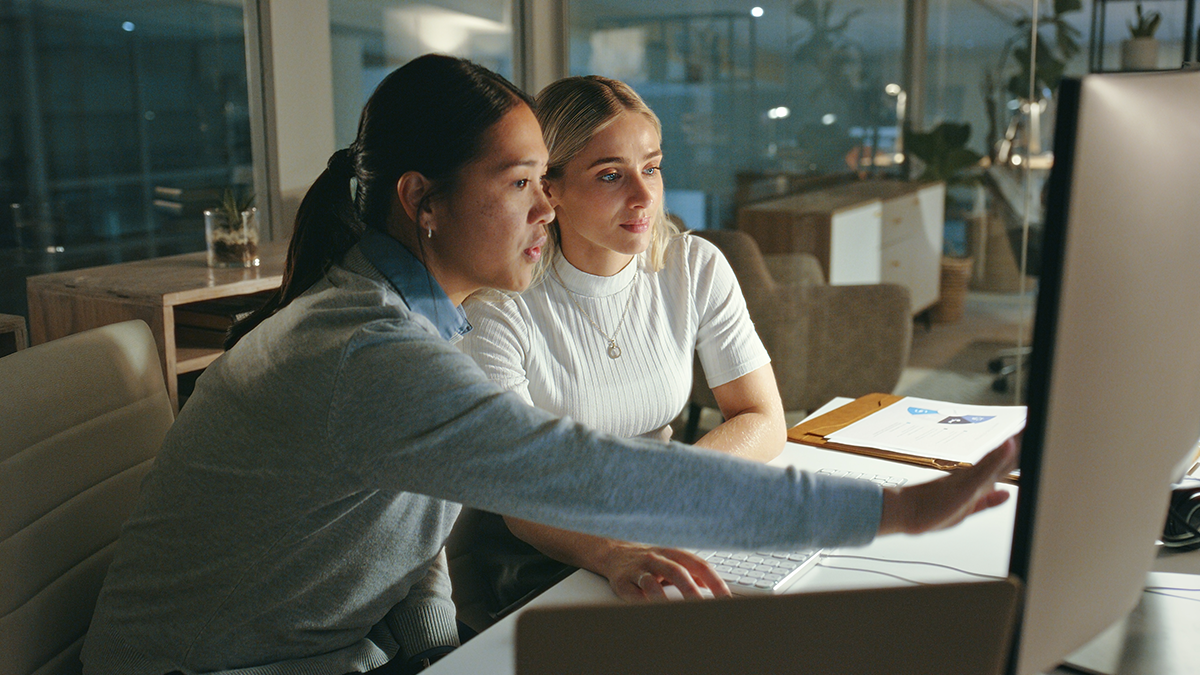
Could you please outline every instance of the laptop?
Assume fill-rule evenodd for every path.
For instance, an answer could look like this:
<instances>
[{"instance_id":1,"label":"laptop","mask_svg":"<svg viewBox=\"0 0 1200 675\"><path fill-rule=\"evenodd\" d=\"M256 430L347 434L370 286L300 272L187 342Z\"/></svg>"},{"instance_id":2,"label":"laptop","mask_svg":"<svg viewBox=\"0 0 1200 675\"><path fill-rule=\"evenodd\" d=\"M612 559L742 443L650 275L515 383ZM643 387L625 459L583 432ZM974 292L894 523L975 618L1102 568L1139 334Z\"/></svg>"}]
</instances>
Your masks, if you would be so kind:
<instances>
[{"instance_id":1,"label":"laptop","mask_svg":"<svg viewBox=\"0 0 1200 675\"><path fill-rule=\"evenodd\" d=\"M672 603L530 608L518 618L516 633L516 675L601 675L646 673L656 675L729 675L733 673L828 675L941 675L999 675L1006 667L1019 597L1019 582L1012 578L994 581L822 592Z\"/></svg>"}]
</instances>

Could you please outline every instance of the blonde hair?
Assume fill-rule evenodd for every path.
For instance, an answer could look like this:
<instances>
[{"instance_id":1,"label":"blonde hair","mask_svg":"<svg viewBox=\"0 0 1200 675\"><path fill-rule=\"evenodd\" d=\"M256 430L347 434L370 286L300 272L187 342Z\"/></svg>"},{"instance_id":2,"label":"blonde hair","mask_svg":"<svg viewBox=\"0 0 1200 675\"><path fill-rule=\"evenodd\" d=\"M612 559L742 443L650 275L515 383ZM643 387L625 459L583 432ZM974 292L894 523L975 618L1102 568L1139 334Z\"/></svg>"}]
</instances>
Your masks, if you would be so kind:
<instances>
[{"instance_id":1,"label":"blonde hair","mask_svg":"<svg viewBox=\"0 0 1200 675\"><path fill-rule=\"evenodd\" d=\"M593 75L564 78L548 85L536 97L536 113L549 154L547 179L562 178L566 166L597 134L611 124L621 113L630 112L642 115L651 122L661 142L662 130L660 119L628 85L613 79ZM642 255L642 265L651 272L662 270L667 244L681 232L667 217L661 198L653 216L651 244ZM561 233L557 220L550 224L548 241L540 263L535 270L535 279L539 279L561 245Z\"/></svg>"}]
</instances>

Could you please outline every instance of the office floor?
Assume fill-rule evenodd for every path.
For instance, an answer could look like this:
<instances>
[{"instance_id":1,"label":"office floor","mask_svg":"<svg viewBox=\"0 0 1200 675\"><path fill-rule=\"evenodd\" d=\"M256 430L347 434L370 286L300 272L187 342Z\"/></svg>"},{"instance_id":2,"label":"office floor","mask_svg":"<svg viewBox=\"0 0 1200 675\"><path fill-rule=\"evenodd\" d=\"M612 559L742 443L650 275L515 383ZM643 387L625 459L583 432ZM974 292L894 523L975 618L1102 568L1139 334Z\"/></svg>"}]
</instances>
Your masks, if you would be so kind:
<instances>
[{"instance_id":1,"label":"office floor","mask_svg":"<svg viewBox=\"0 0 1200 675\"><path fill-rule=\"evenodd\" d=\"M1006 379L1007 391L996 391L993 386L997 376L988 370L988 363L997 357L1002 350L1029 346L1032 332L1033 309L1037 293L1032 291L1022 295L1011 293L968 292L962 319L952 323L936 323L927 328L919 322L914 325L912 349L908 365L896 388L896 393L957 402L990 405L1003 405L1024 403L1018 396L1015 375ZM1027 374L1022 363L1021 379L1025 380Z\"/></svg>"},{"instance_id":2,"label":"office floor","mask_svg":"<svg viewBox=\"0 0 1200 675\"><path fill-rule=\"evenodd\" d=\"M1004 405L1024 402L1017 399L1015 381L1010 378L1009 392L996 392L992 386L996 376L987 370L987 363L1002 349L1020 344L1028 346L1031 332L1036 291L1032 290L1024 294L971 291L967 294L962 319L952 323L934 323L928 326L921 321L914 322L912 349L908 364L895 390L898 394L984 405ZM719 411L706 409L702 415L699 430L701 435L721 422ZM802 410L787 414L789 427L797 423L806 415ZM678 437L682 424L682 417L673 425Z\"/></svg>"}]
</instances>

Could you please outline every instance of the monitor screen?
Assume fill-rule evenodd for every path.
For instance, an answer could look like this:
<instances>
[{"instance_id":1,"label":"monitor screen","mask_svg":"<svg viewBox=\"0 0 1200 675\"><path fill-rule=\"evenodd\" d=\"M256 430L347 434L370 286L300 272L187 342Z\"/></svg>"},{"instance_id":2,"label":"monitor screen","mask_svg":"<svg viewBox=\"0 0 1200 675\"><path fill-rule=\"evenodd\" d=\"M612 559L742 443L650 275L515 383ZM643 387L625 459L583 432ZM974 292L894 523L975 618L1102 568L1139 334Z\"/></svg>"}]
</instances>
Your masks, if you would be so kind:
<instances>
[{"instance_id":1,"label":"monitor screen","mask_svg":"<svg viewBox=\"0 0 1200 675\"><path fill-rule=\"evenodd\" d=\"M1200 432L1200 72L1194 70L1152 73L1098 74L1064 82L1058 108L1054 166L1048 186L1041 275L1030 368L1027 421L1021 460L1021 479L1010 571L1024 581L1027 590L1009 672L1025 675L1047 671L1133 609L1139 600L1164 522L1171 487L1183 457L1195 448Z\"/></svg>"}]
</instances>

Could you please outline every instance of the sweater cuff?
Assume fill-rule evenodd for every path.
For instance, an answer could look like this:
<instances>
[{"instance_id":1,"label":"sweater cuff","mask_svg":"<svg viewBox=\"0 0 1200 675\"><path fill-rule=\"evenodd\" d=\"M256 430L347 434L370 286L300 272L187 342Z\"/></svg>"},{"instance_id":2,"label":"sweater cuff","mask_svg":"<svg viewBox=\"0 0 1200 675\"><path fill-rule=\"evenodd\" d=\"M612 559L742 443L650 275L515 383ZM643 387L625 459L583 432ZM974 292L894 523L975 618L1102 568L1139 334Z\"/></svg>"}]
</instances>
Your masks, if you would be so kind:
<instances>
[{"instance_id":1,"label":"sweater cuff","mask_svg":"<svg viewBox=\"0 0 1200 675\"><path fill-rule=\"evenodd\" d=\"M452 603L435 601L413 605L403 603L388 614L388 623L400 646L400 654L406 661L416 655L442 647L456 647L460 644L454 609Z\"/></svg>"}]
</instances>

